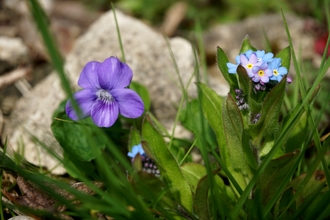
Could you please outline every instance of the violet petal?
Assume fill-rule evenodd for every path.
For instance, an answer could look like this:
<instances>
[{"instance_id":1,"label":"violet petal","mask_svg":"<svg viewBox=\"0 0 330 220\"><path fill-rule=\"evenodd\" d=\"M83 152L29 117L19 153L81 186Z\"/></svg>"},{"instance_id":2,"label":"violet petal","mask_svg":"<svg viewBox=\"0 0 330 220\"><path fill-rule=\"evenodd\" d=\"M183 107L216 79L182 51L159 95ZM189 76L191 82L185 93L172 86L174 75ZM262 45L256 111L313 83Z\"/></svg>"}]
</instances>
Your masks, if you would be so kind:
<instances>
[{"instance_id":1,"label":"violet petal","mask_svg":"<svg viewBox=\"0 0 330 220\"><path fill-rule=\"evenodd\" d=\"M81 73L78 81L78 85L83 88L86 89L99 89L100 87L98 79L97 71L101 63L96 61L93 61L86 64Z\"/></svg>"},{"instance_id":2,"label":"violet petal","mask_svg":"<svg viewBox=\"0 0 330 220\"><path fill-rule=\"evenodd\" d=\"M110 90L117 88L122 88L127 87L130 83L132 79L133 75L132 71L127 64L121 62L118 58L114 57L110 57L110 58L105 59L98 69L98 77L100 85L103 89Z\"/></svg>"},{"instance_id":3,"label":"violet petal","mask_svg":"<svg viewBox=\"0 0 330 220\"><path fill-rule=\"evenodd\" d=\"M130 89L116 89L111 91L111 94L119 105L119 110L121 115L128 118L136 118L141 116L144 111L144 104L142 100L138 94L134 91Z\"/></svg>"},{"instance_id":4,"label":"violet petal","mask_svg":"<svg viewBox=\"0 0 330 220\"><path fill-rule=\"evenodd\" d=\"M82 112L82 118L84 118L90 116L90 111L94 102L97 98L95 91L89 89L86 89L79 91L74 94L74 98L76 101ZM72 104L70 100L68 100L68 101L66 104L66 113L70 118L74 120L78 120L79 119L77 114L73 108Z\"/></svg>"},{"instance_id":5,"label":"violet petal","mask_svg":"<svg viewBox=\"0 0 330 220\"><path fill-rule=\"evenodd\" d=\"M91 109L91 117L94 123L99 127L110 127L114 124L118 117L119 111L118 102L114 101L110 103L103 102L102 100L96 100L93 105Z\"/></svg>"}]
</instances>

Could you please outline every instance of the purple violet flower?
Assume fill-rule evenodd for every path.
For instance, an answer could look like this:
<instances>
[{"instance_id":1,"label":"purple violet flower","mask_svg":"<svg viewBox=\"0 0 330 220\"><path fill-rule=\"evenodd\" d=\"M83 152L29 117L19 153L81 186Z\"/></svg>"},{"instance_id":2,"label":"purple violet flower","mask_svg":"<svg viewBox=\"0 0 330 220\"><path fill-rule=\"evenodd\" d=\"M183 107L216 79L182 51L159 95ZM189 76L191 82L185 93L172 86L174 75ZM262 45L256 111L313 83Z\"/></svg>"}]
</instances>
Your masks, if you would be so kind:
<instances>
[{"instance_id":1,"label":"purple violet flower","mask_svg":"<svg viewBox=\"0 0 330 220\"><path fill-rule=\"evenodd\" d=\"M279 58L275 58L270 62L269 67L272 71L273 76L269 78L272 80L275 80L279 82L280 82L284 75L288 74L286 73L288 72L286 67L281 66L281 59Z\"/></svg>"},{"instance_id":2,"label":"purple violet flower","mask_svg":"<svg viewBox=\"0 0 330 220\"><path fill-rule=\"evenodd\" d=\"M265 63L263 63L259 66L255 65L252 69L253 74L252 80L255 82L259 82L259 80L261 84L269 82L269 77L273 76L272 75L272 73L271 69L269 69L267 64Z\"/></svg>"},{"instance_id":3,"label":"purple violet flower","mask_svg":"<svg viewBox=\"0 0 330 220\"><path fill-rule=\"evenodd\" d=\"M129 152L128 152L127 156L129 156L129 157L133 158L138 154L140 154L142 156L146 156L146 155L143 149L141 144L140 144L133 146L131 151Z\"/></svg>"},{"instance_id":4,"label":"purple violet flower","mask_svg":"<svg viewBox=\"0 0 330 220\"><path fill-rule=\"evenodd\" d=\"M117 57L111 57L106 59L101 63L96 61L92 61L86 64L82 71L77 84L84 89L74 93L74 98L81 109L83 118L90 116L95 124L100 127L110 127L114 124L118 117L119 113L125 117L130 118L136 118L141 116L144 110L144 105L142 100L136 92L130 89L126 88L131 82L133 75L132 71L128 65L122 62ZM79 120L77 113L74 110L71 101L69 100L66 105L66 112L69 117L74 120Z\"/></svg>"},{"instance_id":5,"label":"purple violet flower","mask_svg":"<svg viewBox=\"0 0 330 220\"><path fill-rule=\"evenodd\" d=\"M252 53L249 57L249 59L246 55L242 54L240 56L240 61L241 65L245 68L249 77L252 78L254 76L254 72L253 74L252 70L255 65L257 65L258 59L257 61L257 57L255 53Z\"/></svg>"}]
</instances>

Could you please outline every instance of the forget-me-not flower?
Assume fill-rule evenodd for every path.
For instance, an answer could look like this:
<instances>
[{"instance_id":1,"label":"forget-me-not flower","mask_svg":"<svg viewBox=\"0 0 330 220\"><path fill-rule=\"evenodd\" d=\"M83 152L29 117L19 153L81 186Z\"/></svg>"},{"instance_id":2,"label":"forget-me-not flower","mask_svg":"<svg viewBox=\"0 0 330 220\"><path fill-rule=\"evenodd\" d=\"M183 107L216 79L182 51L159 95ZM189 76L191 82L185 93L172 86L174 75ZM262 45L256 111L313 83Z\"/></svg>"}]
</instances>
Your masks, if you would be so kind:
<instances>
[{"instance_id":1,"label":"forget-me-not flower","mask_svg":"<svg viewBox=\"0 0 330 220\"><path fill-rule=\"evenodd\" d=\"M131 161L134 162L134 159L138 153L139 154L141 155L141 161L142 171L155 175L157 177L161 176L160 175L160 171L157 166L155 162L150 158L148 157L143 149L141 144L140 144L133 146L132 149L127 155L132 158Z\"/></svg>"},{"instance_id":2,"label":"forget-me-not flower","mask_svg":"<svg viewBox=\"0 0 330 220\"><path fill-rule=\"evenodd\" d=\"M270 62L269 67L272 71L273 76L269 78L272 80L275 80L279 82L282 80L283 76L287 74L288 71L286 67L281 66L281 59L279 58L275 58Z\"/></svg>"},{"instance_id":3,"label":"forget-me-not flower","mask_svg":"<svg viewBox=\"0 0 330 220\"><path fill-rule=\"evenodd\" d=\"M252 73L252 68L257 65L259 64L257 64L258 62L257 57L255 53L252 53L248 58L246 55L242 54L240 56L240 61L241 65L245 68L249 77L252 78L254 75L253 71Z\"/></svg>"},{"instance_id":4,"label":"forget-me-not flower","mask_svg":"<svg viewBox=\"0 0 330 220\"><path fill-rule=\"evenodd\" d=\"M237 72L237 68L240 63L241 63L240 56L240 55L237 55L235 58L236 64L230 63L231 62L226 63L226 64L228 68L228 72L232 74L236 74ZM253 53L253 51L251 50L249 50L247 51L246 52L241 54L241 55L245 55L248 60Z\"/></svg>"},{"instance_id":5,"label":"forget-me-not flower","mask_svg":"<svg viewBox=\"0 0 330 220\"><path fill-rule=\"evenodd\" d=\"M240 57L238 54L235 59L236 63L237 64L229 63L231 62L226 63L226 64L228 68L228 72L232 74L236 74L238 65L240 64Z\"/></svg>"},{"instance_id":6,"label":"forget-me-not flower","mask_svg":"<svg viewBox=\"0 0 330 220\"><path fill-rule=\"evenodd\" d=\"M117 57L111 57L106 59L102 62L92 61L86 64L82 71L77 84L84 89L74 94L74 98L82 112L82 118L91 116L92 119L95 124L100 127L111 127L115 122L120 114L128 118L136 118L141 116L144 110L144 105L142 100L136 92L128 88L126 88L131 82L133 75L132 71L128 65L122 62ZM72 105L71 101L69 100L66 105L66 112L69 117L74 120L78 120L79 118Z\"/></svg>"},{"instance_id":7,"label":"forget-me-not flower","mask_svg":"<svg viewBox=\"0 0 330 220\"><path fill-rule=\"evenodd\" d=\"M142 155L140 156L144 156L146 155L143 149L141 144L140 144L133 146L131 151L129 152L128 152L127 156L131 157L132 158L133 158L138 154Z\"/></svg>"},{"instance_id":8,"label":"forget-me-not flower","mask_svg":"<svg viewBox=\"0 0 330 220\"><path fill-rule=\"evenodd\" d=\"M255 82L267 83L269 82L269 78L272 76L272 72L268 67L267 63L263 63L259 66L254 66L252 69L253 74L252 80Z\"/></svg>"},{"instance_id":9,"label":"forget-me-not flower","mask_svg":"<svg viewBox=\"0 0 330 220\"><path fill-rule=\"evenodd\" d=\"M269 52L267 53L266 54L264 50L259 50L255 52L258 60L258 63L267 63L271 61L274 55L272 54L274 53Z\"/></svg>"}]
</instances>

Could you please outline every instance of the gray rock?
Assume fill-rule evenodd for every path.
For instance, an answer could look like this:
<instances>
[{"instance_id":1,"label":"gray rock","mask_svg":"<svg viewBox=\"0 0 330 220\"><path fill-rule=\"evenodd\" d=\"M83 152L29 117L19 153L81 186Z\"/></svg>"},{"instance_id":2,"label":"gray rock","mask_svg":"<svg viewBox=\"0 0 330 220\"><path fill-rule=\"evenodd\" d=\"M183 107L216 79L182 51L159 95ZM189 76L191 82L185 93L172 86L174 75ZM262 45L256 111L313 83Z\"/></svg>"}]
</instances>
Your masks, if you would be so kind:
<instances>
[{"instance_id":1,"label":"gray rock","mask_svg":"<svg viewBox=\"0 0 330 220\"><path fill-rule=\"evenodd\" d=\"M28 62L29 60L28 48L25 46L20 38L12 38L8 37L0 36L0 74L9 69Z\"/></svg>"},{"instance_id":2,"label":"gray rock","mask_svg":"<svg viewBox=\"0 0 330 220\"><path fill-rule=\"evenodd\" d=\"M117 15L126 57L127 64L132 68L134 75L133 80L140 82L148 88L152 99L152 103L155 114L160 121L166 124L174 118L176 114L175 107L178 104L181 97L181 91L178 85L178 79L170 53L163 36L141 22L117 11ZM44 149L38 144L31 140L31 134L47 145L55 152L61 153L61 149L52 134L50 127L52 120L51 116L61 101L66 98L61 88L59 78L55 73L51 73L49 76L32 89L31 93L18 101L15 109L12 113L10 122L5 125L5 130L4 135L8 135L9 149L16 151L24 146L24 155L27 160L34 164L39 164L48 168L54 173L60 174L66 171L60 166L54 167L58 162L46 153ZM78 89L77 83L78 77L83 67L87 62L92 60L101 61L111 56L121 56L116 30L113 13L110 11L104 15L92 25L88 31L76 41L75 47L66 59L65 69L73 86ZM186 85L194 70L194 58L191 46L186 40L179 38L174 38L169 41L171 47L184 84ZM195 95L195 86L193 82L189 88L189 94Z\"/></svg>"}]
</instances>

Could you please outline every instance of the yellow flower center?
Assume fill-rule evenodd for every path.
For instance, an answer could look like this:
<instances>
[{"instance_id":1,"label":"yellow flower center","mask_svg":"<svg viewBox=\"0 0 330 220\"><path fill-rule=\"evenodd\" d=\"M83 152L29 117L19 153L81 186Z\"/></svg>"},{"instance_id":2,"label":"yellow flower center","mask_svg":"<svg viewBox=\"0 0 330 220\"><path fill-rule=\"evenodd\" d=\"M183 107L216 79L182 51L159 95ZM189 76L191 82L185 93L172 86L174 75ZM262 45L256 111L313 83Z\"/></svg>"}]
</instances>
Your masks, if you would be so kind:
<instances>
[{"instance_id":1,"label":"yellow flower center","mask_svg":"<svg viewBox=\"0 0 330 220\"><path fill-rule=\"evenodd\" d=\"M273 75L277 76L279 74L277 70L273 70Z\"/></svg>"},{"instance_id":2,"label":"yellow flower center","mask_svg":"<svg viewBox=\"0 0 330 220\"><path fill-rule=\"evenodd\" d=\"M249 69L252 69L253 68L253 64L249 63L245 66Z\"/></svg>"},{"instance_id":3,"label":"yellow flower center","mask_svg":"<svg viewBox=\"0 0 330 220\"><path fill-rule=\"evenodd\" d=\"M260 77L264 76L264 70L260 70L259 69L258 74Z\"/></svg>"}]
</instances>

